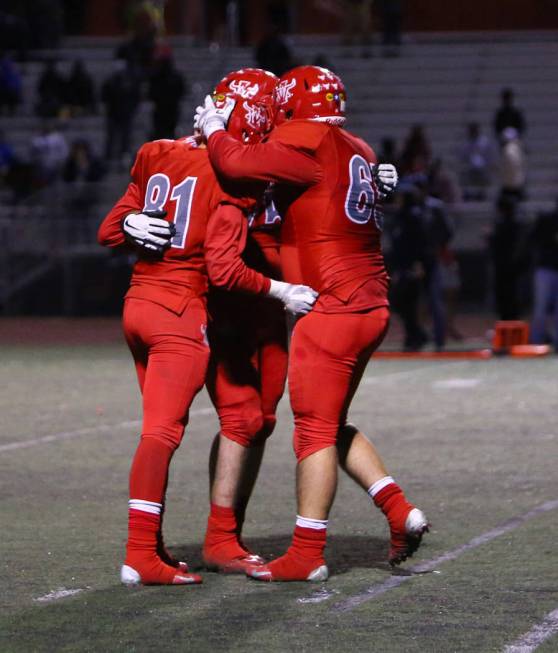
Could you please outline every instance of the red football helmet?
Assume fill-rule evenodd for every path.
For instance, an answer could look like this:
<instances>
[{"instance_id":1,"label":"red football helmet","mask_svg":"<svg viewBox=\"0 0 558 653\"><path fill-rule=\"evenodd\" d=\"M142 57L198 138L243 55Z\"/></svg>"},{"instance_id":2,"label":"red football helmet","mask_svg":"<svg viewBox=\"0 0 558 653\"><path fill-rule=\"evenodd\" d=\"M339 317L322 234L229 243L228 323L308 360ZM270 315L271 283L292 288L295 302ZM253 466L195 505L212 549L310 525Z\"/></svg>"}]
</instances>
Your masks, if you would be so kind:
<instances>
[{"instance_id":1,"label":"red football helmet","mask_svg":"<svg viewBox=\"0 0 558 653\"><path fill-rule=\"evenodd\" d=\"M213 95L214 104L219 108L223 106L227 97L236 100L236 105L228 121L227 130L232 135L245 143L257 143L272 129L274 118L274 107L273 92L279 80L273 73L258 68L245 68L230 73L226 76L216 85Z\"/></svg>"},{"instance_id":2,"label":"red football helmet","mask_svg":"<svg viewBox=\"0 0 558 653\"><path fill-rule=\"evenodd\" d=\"M345 121L346 92L343 83L339 77L328 69L316 66L307 65L297 67L282 75L275 90L276 116L276 124L291 119L308 119L320 121L342 126Z\"/></svg>"}]
</instances>

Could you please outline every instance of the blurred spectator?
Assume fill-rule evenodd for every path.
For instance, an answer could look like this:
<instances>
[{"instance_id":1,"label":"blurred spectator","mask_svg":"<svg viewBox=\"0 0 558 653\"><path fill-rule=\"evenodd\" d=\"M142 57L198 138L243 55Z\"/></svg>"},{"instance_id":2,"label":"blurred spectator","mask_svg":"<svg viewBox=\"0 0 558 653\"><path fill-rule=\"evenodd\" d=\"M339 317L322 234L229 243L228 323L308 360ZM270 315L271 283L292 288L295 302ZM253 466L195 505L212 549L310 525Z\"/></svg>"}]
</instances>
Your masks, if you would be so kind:
<instances>
[{"instance_id":1,"label":"blurred spectator","mask_svg":"<svg viewBox=\"0 0 558 653\"><path fill-rule=\"evenodd\" d=\"M65 34L72 35L83 35L86 22L87 8L87 3L82 0L63 0L64 30Z\"/></svg>"},{"instance_id":2,"label":"blurred spectator","mask_svg":"<svg viewBox=\"0 0 558 653\"><path fill-rule=\"evenodd\" d=\"M27 23L23 16L15 14L12 8L0 5L0 43L3 51L16 53L19 61L26 61L30 37Z\"/></svg>"},{"instance_id":3,"label":"blurred spectator","mask_svg":"<svg viewBox=\"0 0 558 653\"><path fill-rule=\"evenodd\" d=\"M258 45L256 49L255 56L257 63L259 67L270 71L279 76L290 69L295 65L292 56L290 49L281 34L280 29L276 26L272 26L268 34Z\"/></svg>"},{"instance_id":4,"label":"blurred spectator","mask_svg":"<svg viewBox=\"0 0 558 653\"><path fill-rule=\"evenodd\" d=\"M396 141L391 137L385 137L381 139L381 146L379 151L377 154L378 163L393 163L397 168L398 164L398 156L397 152Z\"/></svg>"},{"instance_id":5,"label":"blurred spectator","mask_svg":"<svg viewBox=\"0 0 558 653\"><path fill-rule=\"evenodd\" d=\"M137 75L143 78L147 76L150 72L157 53L157 39L163 28L163 20L160 7L154 2L145 1L134 3L130 12L130 20L132 27L132 35L130 39L119 46L115 53L115 59L121 59L127 62L128 66Z\"/></svg>"},{"instance_id":6,"label":"blurred spectator","mask_svg":"<svg viewBox=\"0 0 558 653\"><path fill-rule=\"evenodd\" d=\"M527 128L523 112L514 106L514 91L510 88L504 88L501 92L501 104L494 117L493 125L496 136L500 137L505 129L511 127L515 129L521 136Z\"/></svg>"},{"instance_id":7,"label":"blurred spectator","mask_svg":"<svg viewBox=\"0 0 558 653\"><path fill-rule=\"evenodd\" d=\"M524 268L523 246L524 242L524 229L517 216L517 203L512 197L502 196L497 203L497 214L489 238L489 250L493 265L494 279L494 293L497 313L500 320L514 320L520 318L519 293L519 280Z\"/></svg>"},{"instance_id":8,"label":"blurred spectator","mask_svg":"<svg viewBox=\"0 0 558 653\"><path fill-rule=\"evenodd\" d=\"M384 56L398 56L401 43L401 30L403 15L403 0L377 0L377 5L379 9L382 23L382 41L384 48Z\"/></svg>"},{"instance_id":9,"label":"blurred spectator","mask_svg":"<svg viewBox=\"0 0 558 653\"><path fill-rule=\"evenodd\" d=\"M46 122L43 126L41 134L33 138L31 142L31 160L33 165L35 182L39 186L43 186L48 185L54 182L59 178L68 154L68 146L65 138L55 123L51 122Z\"/></svg>"},{"instance_id":10,"label":"blurred spectator","mask_svg":"<svg viewBox=\"0 0 558 653\"><path fill-rule=\"evenodd\" d=\"M455 176L449 169L445 167L442 159L437 157L433 162L428 172L428 183L429 195L442 201L446 206L451 207L459 204L462 200L462 196L461 189Z\"/></svg>"},{"instance_id":11,"label":"blurred spectator","mask_svg":"<svg viewBox=\"0 0 558 653\"><path fill-rule=\"evenodd\" d=\"M363 47L362 56L366 57L370 56L369 47L371 43L372 27L371 11L373 2L372 0L342 0L341 4L342 12L344 19L343 45L354 45L355 43Z\"/></svg>"},{"instance_id":12,"label":"blurred spectator","mask_svg":"<svg viewBox=\"0 0 558 653\"><path fill-rule=\"evenodd\" d=\"M96 100L94 83L82 60L76 60L73 65L72 69L66 83L66 103L72 116L84 114L92 114L96 112Z\"/></svg>"},{"instance_id":13,"label":"blurred spectator","mask_svg":"<svg viewBox=\"0 0 558 653\"><path fill-rule=\"evenodd\" d=\"M445 346L446 334L446 321L441 262L453 234L453 229L446 212L443 202L427 195L425 179L415 184L403 184L402 206L394 217L394 228L392 232L392 251L391 258L395 308L400 314L403 321L405 332L404 346L406 350L419 350L429 339L420 324L418 315L419 303L422 288L426 291L433 322L433 332L436 349L441 350Z\"/></svg>"},{"instance_id":14,"label":"blurred spectator","mask_svg":"<svg viewBox=\"0 0 558 653\"><path fill-rule=\"evenodd\" d=\"M5 54L0 61L0 114L6 113L10 115L14 114L17 105L21 103L22 84L21 77L17 69L9 55Z\"/></svg>"},{"instance_id":15,"label":"blurred spectator","mask_svg":"<svg viewBox=\"0 0 558 653\"><path fill-rule=\"evenodd\" d=\"M525 162L525 157L522 144L516 129L512 127L506 127L501 135L500 170L500 194L503 198L505 196L517 200L523 200L525 193L525 183L526 179Z\"/></svg>"},{"instance_id":16,"label":"blurred spectator","mask_svg":"<svg viewBox=\"0 0 558 653\"><path fill-rule=\"evenodd\" d=\"M85 139L77 139L72 143L70 151L63 168L62 176L65 182L72 183L80 181L91 182L99 181L104 176L105 170L103 163L94 153L90 143Z\"/></svg>"},{"instance_id":17,"label":"blurred spectator","mask_svg":"<svg viewBox=\"0 0 558 653\"><path fill-rule=\"evenodd\" d=\"M432 148L422 125L417 124L412 127L404 144L400 160L400 171L402 175L413 175L419 173L427 173L431 163L432 157Z\"/></svg>"},{"instance_id":18,"label":"blurred spectator","mask_svg":"<svg viewBox=\"0 0 558 653\"><path fill-rule=\"evenodd\" d=\"M105 106L106 116L106 133L105 156L107 160L117 159L122 160L123 156L131 152L131 137L135 115L141 98L139 82L129 64L122 60L115 60L114 65L114 71L105 81L102 86L101 99Z\"/></svg>"},{"instance_id":19,"label":"blurred spectator","mask_svg":"<svg viewBox=\"0 0 558 653\"><path fill-rule=\"evenodd\" d=\"M554 331L553 335L554 347L558 353L558 203L556 207L551 213L543 213L538 216L533 227L530 238L535 260L534 281L534 298L533 317L531 325L531 342L538 344L545 344L549 339L547 329L547 320L549 312L553 310L554 322Z\"/></svg>"},{"instance_id":20,"label":"blurred spectator","mask_svg":"<svg viewBox=\"0 0 558 653\"><path fill-rule=\"evenodd\" d=\"M53 118L61 115L64 105L66 93L66 80L59 72L55 61L51 60L46 62L41 75L38 81L37 88L38 99L35 110L37 115L43 118Z\"/></svg>"},{"instance_id":21,"label":"blurred spectator","mask_svg":"<svg viewBox=\"0 0 558 653\"><path fill-rule=\"evenodd\" d=\"M164 57L158 61L150 78L148 95L154 106L152 118L153 128L152 139L168 138L172 139L176 137L176 130L180 115L180 102L186 91L186 85L183 77L175 67L172 57Z\"/></svg>"},{"instance_id":22,"label":"blurred spectator","mask_svg":"<svg viewBox=\"0 0 558 653\"><path fill-rule=\"evenodd\" d=\"M15 156L13 148L6 140L4 131L0 129L0 184L3 185L9 177L10 173L15 162Z\"/></svg>"},{"instance_id":23,"label":"blurred spectator","mask_svg":"<svg viewBox=\"0 0 558 653\"><path fill-rule=\"evenodd\" d=\"M54 49L58 46L63 33L63 8L60 0L33 0L31 10L27 12L27 17L31 38L31 47L35 49L42 49L47 50Z\"/></svg>"},{"instance_id":24,"label":"blurred spectator","mask_svg":"<svg viewBox=\"0 0 558 653\"><path fill-rule=\"evenodd\" d=\"M495 159L495 151L494 146L490 138L482 133L479 123L473 122L468 124L466 141L461 149L460 158L462 169L462 181L464 188L464 201L480 201L486 199L486 189L490 182Z\"/></svg>"}]
</instances>

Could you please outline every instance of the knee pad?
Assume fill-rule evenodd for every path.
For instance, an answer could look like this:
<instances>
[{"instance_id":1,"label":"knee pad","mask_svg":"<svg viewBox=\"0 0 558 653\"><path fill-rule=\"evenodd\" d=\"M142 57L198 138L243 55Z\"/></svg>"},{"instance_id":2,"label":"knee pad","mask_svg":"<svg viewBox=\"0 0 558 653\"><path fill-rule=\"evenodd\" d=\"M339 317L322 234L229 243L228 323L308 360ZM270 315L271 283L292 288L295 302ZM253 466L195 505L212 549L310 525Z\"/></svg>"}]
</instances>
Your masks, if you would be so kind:
<instances>
[{"instance_id":1,"label":"knee pad","mask_svg":"<svg viewBox=\"0 0 558 653\"><path fill-rule=\"evenodd\" d=\"M263 427L264 421L261 411L253 407L239 405L236 410L227 409L222 411L219 415L221 427L221 434L225 437L239 444L244 447L254 446L256 439Z\"/></svg>"},{"instance_id":2,"label":"knee pad","mask_svg":"<svg viewBox=\"0 0 558 653\"><path fill-rule=\"evenodd\" d=\"M298 463L310 455L328 447L335 446L337 441L338 425L329 425L322 422L318 423L313 423L307 420L295 420L295 427L293 443L294 450Z\"/></svg>"}]
</instances>

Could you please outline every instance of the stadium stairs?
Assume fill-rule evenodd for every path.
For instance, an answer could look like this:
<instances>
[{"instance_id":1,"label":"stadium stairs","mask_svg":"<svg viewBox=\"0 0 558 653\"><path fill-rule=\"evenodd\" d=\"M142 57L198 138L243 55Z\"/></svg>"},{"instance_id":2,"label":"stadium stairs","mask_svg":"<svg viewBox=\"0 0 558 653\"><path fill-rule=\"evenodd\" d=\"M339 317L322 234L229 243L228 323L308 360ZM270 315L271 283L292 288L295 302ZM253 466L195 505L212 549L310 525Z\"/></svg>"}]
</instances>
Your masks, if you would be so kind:
<instances>
[{"instance_id":1,"label":"stadium stairs","mask_svg":"<svg viewBox=\"0 0 558 653\"><path fill-rule=\"evenodd\" d=\"M539 211L553 206L557 197L558 165L555 145L558 135L558 42L553 32L406 35L398 57L383 57L381 46L371 46L369 57L361 57L360 47L341 46L331 37L294 36L290 42L297 62L310 63L321 54L344 79L349 95L349 128L378 148L382 137L393 137L400 146L413 124L423 125L431 141L434 155L442 158L446 167L457 175L459 171L457 153L464 139L466 123L477 120L489 135L501 88L508 85L515 90L517 105L524 111L528 126L525 143L528 160L527 198L522 207L527 220ZM62 215L53 202L36 198L14 209L3 202L0 211L0 228L9 246L2 251L0 296L2 306L62 261L71 279L72 261L85 257L108 256L95 244L95 226L123 190L127 180L126 170L113 170L94 192L99 201L76 231L75 216ZM30 61L20 66L23 76L24 102L17 116L2 119L5 132L19 155L27 158L31 139L41 126L34 114L35 88L45 59L56 57L61 71L67 72L75 59L83 59L98 88L109 73L118 38L67 38L62 47L54 52L34 52ZM186 40L174 36L171 41L177 66L190 83L190 92L183 102L181 131L188 134L195 105L227 70L254 64L251 48L194 47ZM466 202L454 209L458 227L455 246L459 252L481 252L484 248L484 228L492 218L496 188L492 188L485 202ZM102 114L72 119L63 126L69 143L76 137L89 139L101 154L104 140L104 121ZM151 103L143 101L134 124L134 142L137 147L149 136ZM16 262L29 259L37 261L22 274Z\"/></svg>"}]
</instances>

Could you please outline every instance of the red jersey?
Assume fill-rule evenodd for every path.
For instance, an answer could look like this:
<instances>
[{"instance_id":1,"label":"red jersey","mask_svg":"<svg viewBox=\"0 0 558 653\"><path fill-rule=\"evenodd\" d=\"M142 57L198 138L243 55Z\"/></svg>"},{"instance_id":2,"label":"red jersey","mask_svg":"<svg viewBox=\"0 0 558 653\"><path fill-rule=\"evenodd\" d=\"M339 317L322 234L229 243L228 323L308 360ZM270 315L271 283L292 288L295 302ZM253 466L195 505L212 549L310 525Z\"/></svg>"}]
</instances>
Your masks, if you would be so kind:
<instances>
[{"instance_id":1,"label":"red jersey","mask_svg":"<svg viewBox=\"0 0 558 653\"><path fill-rule=\"evenodd\" d=\"M227 288L256 293L268 292L270 283L263 275L247 268L240 256L245 247L248 223L241 210L252 208L254 201L235 197L224 192L218 182L209 161L206 148L198 148L192 139L154 141L143 145L139 151L131 172L132 180L126 192L105 218L99 229L98 240L102 244L113 248L126 243L121 227L121 220L131 212L162 209L167 211L166 219L175 224L176 234L162 256L154 256L141 251L133 270L130 288L126 296L154 301L177 313L181 314L191 297L204 297L208 287L208 272L213 283Z\"/></svg>"},{"instance_id":2,"label":"red jersey","mask_svg":"<svg viewBox=\"0 0 558 653\"><path fill-rule=\"evenodd\" d=\"M258 179L279 182L273 197L284 221L281 233L281 262L284 279L291 283L303 283L312 287L320 294L314 310L325 312L363 311L387 305L388 279L381 250L378 196L369 165L377 161L372 149L361 140L342 129L325 123L307 120L294 120L282 124L272 132L266 142L248 147L233 141L223 132L213 134L208 143L211 161L221 173L242 177L257 170ZM309 172L305 187L287 186L281 183L290 180L283 175L286 167L285 157L291 157L293 153L311 158L318 167L313 176Z\"/></svg>"},{"instance_id":3,"label":"red jersey","mask_svg":"<svg viewBox=\"0 0 558 653\"><path fill-rule=\"evenodd\" d=\"M263 194L262 201L256 210L250 215L248 223L249 227L247 242L243 258L248 266L276 279L282 279L279 250L280 242L280 230L282 219L273 200L273 190L271 186Z\"/></svg>"}]
</instances>

